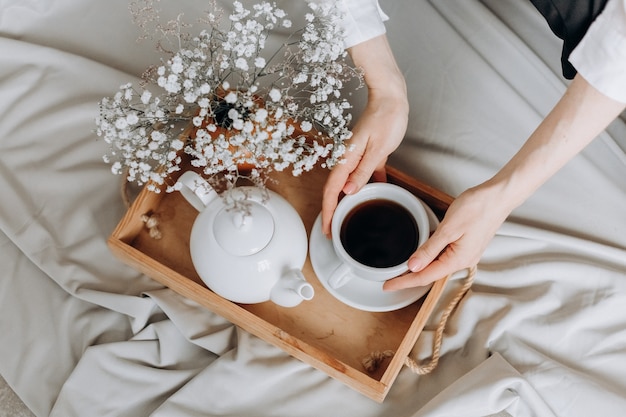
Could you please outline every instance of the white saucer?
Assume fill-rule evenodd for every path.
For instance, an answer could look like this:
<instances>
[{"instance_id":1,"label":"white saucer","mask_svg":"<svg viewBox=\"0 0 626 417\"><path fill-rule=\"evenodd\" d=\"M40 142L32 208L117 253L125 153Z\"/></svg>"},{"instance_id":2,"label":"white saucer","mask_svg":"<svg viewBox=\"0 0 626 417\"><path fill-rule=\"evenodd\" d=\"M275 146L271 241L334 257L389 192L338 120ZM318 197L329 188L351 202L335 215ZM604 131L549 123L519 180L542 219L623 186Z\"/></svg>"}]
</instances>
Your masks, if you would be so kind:
<instances>
[{"instance_id":1,"label":"white saucer","mask_svg":"<svg viewBox=\"0 0 626 417\"><path fill-rule=\"evenodd\" d=\"M350 306L361 310L373 312L384 312L396 310L407 306L424 296L432 285L395 291L382 291L383 282L378 282L355 278L350 280L344 285L338 288L332 288L328 283L328 277L340 262L336 255L331 241L321 232L321 213L316 219L312 228L309 246L309 254L314 271L324 288L337 299ZM428 214L431 232L435 230L439 222L432 209L422 202Z\"/></svg>"}]
</instances>

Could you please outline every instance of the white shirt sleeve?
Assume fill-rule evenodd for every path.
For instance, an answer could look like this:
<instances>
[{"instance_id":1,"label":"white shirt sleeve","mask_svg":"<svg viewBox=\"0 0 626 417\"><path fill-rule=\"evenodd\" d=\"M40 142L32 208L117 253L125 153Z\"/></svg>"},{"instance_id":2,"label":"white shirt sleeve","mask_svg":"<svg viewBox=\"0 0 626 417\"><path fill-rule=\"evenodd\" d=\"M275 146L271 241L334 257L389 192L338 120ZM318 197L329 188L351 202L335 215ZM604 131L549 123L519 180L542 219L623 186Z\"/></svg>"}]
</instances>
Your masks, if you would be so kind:
<instances>
[{"instance_id":1,"label":"white shirt sleeve","mask_svg":"<svg viewBox=\"0 0 626 417\"><path fill-rule=\"evenodd\" d=\"M602 12L591 25L584 37L571 54L569 60L583 78L604 95L620 102L626 103L626 0L609 0Z\"/></svg>"},{"instance_id":2,"label":"white shirt sleeve","mask_svg":"<svg viewBox=\"0 0 626 417\"><path fill-rule=\"evenodd\" d=\"M344 15L342 23L346 36L344 43L346 48L348 48L385 33L386 31L384 21L388 20L388 16L383 12L379 5L377 0L338 0Z\"/></svg>"}]
</instances>

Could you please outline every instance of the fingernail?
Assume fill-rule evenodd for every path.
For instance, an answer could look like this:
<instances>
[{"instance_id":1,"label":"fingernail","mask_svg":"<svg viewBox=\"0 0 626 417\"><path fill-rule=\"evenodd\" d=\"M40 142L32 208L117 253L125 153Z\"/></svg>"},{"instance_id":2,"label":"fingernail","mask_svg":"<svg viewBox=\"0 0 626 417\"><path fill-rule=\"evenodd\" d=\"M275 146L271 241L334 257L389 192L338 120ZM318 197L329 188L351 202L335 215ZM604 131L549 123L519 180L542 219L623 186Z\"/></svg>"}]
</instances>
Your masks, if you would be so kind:
<instances>
[{"instance_id":1,"label":"fingernail","mask_svg":"<svg viewBox=\"0 0 626 417\"><path fill-rule=\"evenodd\" d=\"M354 194L352 193L356 192L357 186L357 184L349 181L349 182L346 183L343 189L343 192L346 194Z\"/></svg>"},{"instance_id":2,"label":"fingernail","mask_svg":"<svg viewBox=\"0 0 626 417\"><path fill-rule=\"evenodd\" d=\"M407 264L410 271L415 272L419 270L420 270L420 265L419 261L415 258L410 258Z\"/></svg>"}]
</instances>

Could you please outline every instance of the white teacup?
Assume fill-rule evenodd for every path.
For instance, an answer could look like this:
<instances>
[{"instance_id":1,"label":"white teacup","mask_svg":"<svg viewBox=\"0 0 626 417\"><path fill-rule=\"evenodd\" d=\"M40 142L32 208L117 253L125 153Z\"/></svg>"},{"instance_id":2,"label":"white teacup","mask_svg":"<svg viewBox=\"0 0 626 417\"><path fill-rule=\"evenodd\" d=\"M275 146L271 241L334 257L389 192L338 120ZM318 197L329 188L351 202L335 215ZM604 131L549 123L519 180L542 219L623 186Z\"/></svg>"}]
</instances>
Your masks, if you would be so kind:
<instances>
[{"instance_id":1,"label":"white teacup","mask_svg":"<svg viewBox=\"0 0 626 417\"><path fill-rule=\"evenodd\" d=\"M339 288L353 278L358 278L376 281L385 281L408 271L408 260L417 247L423 244L429 236L429 220L426 210L418 198L402 187L392 184L379 182L367 184L356 194L345 196L339 203L332 218L331 229L333 247L340 262L328 279L328 284L333 288Z\"/></svg>"}]
</instances>

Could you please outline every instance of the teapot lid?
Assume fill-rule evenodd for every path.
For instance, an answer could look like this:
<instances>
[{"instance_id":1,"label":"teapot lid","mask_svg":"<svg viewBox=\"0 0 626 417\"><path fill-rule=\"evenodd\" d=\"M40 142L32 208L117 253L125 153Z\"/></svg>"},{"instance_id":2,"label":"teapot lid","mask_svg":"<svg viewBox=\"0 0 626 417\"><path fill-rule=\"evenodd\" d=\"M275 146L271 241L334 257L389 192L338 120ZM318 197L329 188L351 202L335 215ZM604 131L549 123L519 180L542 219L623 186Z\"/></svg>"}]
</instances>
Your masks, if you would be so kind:
<instances>
[{"instance_id":1,"label":"teapot lid","mask_svg":"<svg viewBox=\"0 0 626 417\"><path fill-rule=\"evenodd\" d=\"M228 253L235 256L247 256L255 254L265 248L272 238L274 233L274 220L272 215L266 207L251 200L247 213L237 210L222 208L215 217L213 225L213 231L215 239L220 246Z\"/></svg>"}]
</instances>

